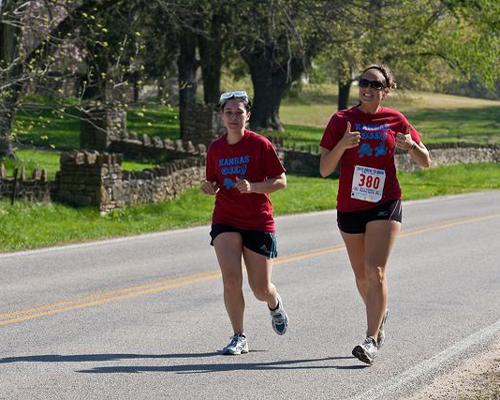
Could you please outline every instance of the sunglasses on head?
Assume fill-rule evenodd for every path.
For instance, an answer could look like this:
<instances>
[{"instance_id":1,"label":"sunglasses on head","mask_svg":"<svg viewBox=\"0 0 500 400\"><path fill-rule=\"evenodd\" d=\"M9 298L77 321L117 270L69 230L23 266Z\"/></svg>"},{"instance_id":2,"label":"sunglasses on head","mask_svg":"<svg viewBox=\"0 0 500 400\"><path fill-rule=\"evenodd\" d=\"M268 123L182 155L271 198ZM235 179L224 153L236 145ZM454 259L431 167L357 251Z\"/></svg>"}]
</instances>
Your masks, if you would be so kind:
<instances>
[{"instance_id":1,"label":"sunglasses on head","mask_svg":"<svg viewBox=\"0 0 500 400\"><path fill-rule=\"evenodd\" d=\"M235 91L231 92L228 92L221 94L220 99L220 104L224 103L231 99L236 98L240 99L241 98L245 103L249 103L250 102L246 91Z\"/></svg>"},{"instance_id":2,"label":"sunglasses on head","mask_svg":"<svg viewBox=\"0 0 500 400\"><path fill-rule=\"evenodd\" d=\"M361 78L358 83L359 87L365 88L370 87L377 90L381 90L387 87L385 86L382 82L374 80L375 81L371 81L365 78Z\"/></svg>"}]
</instances>

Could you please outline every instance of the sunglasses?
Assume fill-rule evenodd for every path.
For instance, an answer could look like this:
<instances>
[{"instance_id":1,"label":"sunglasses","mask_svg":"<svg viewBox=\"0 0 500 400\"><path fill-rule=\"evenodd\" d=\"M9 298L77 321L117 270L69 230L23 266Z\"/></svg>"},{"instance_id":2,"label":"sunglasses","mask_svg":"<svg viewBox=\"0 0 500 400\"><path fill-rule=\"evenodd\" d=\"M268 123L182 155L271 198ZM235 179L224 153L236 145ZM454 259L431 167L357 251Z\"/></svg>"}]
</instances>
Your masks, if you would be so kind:
<instances>
[{"instance_id":1,"label":"sunglasses","mask_svg":"<svg viewBox=\"0 0 500 400\"><path fill-rule=\"evenodd\" d=\"M223 93L220 97L220 104L224 103L231 99L236 98L241 98L244 102L248 104L250 101L249 99L246 91L232 91L234 92L229 92Z\"/></svg>"},{"instance_id":2,"label":"sunglasses","mask_svg":"<svg viewBox=\"0 0 500 400\"><path fill-rule=\"evenodd\" d=\"M370 87L376 90L381 90L387 87L380 81L371 81L367 79L363 78L361 79L360 79L358 83L359 87L365 88Z\"/></svg>"}]
</instances>

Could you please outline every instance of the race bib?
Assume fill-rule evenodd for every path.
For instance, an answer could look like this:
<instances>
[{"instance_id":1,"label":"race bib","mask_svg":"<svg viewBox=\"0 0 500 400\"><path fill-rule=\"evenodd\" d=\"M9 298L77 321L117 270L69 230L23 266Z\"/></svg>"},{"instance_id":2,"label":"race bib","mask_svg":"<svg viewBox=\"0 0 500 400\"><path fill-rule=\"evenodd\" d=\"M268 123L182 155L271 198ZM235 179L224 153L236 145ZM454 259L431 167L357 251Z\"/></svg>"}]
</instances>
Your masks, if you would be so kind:
<instances>
[{"instance_id":1,"label":"race bib","mask_svg":"<svg viewBox=\"0 0 500 400\"><path fill-rule=\"evenodd\" d=\"M358 165L355 168L352 185L351 194L351 198L371 202L376 202L380 201L382 197L386 174L384 170L377 169Z\"/></svg>"}]
</instances>

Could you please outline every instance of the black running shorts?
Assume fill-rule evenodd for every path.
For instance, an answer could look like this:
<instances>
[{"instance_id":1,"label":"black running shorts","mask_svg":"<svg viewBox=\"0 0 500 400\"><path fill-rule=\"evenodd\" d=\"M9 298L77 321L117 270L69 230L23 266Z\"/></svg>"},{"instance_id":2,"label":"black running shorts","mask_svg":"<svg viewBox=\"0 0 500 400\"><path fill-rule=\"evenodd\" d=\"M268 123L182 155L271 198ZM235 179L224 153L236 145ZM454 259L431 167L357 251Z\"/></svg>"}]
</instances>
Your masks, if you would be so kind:
<instances>
[{"instance_id":1,"label":"black running shorts","mask_svg":"<svg viewBox=\"0 0 500 400\"><path fill-rule=\"evenodd\" d=\"M370 209L351 212L343 212L337 211L337 223L340 230L346 233L351 233L353 234L365 232L367 223L376 220L391 220L399 222L402 222L402 208L401 199L383 203Z\"/></svg>"},{"instance_id":2,"label":"black running shorts","mask_svg":"<svg viewBox=\"0 0 500 400\"><path fill-rule=\"evenodd\" d=\"M247 230L236 228L232 226L223 224L212 225L211 233L210 231L211 241L210 243L213 247L213 241L220 233L227 232L235 232L240 233L242 240L244 246L249 249L268 258L276 258L278 254L277 251L277 246L276 237L274 232L251 230Z\"/></svg>"}]
</instances>

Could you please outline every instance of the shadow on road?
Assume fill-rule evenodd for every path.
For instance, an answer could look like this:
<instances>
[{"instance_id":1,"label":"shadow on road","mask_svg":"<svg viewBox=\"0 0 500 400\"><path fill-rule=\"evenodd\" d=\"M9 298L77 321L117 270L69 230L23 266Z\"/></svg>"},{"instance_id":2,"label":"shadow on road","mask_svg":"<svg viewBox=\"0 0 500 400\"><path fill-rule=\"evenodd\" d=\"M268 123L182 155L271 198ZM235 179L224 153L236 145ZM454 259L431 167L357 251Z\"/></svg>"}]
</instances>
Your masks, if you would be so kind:
<instances>
[{"instance_id":1,"label":"shadow on road","mask_svg":"<svg viewBox=\"0 0 500 400\"><path fill-rule=\"evenodd\" d=\"M223 362L219 363L183 364L161 366L120 366L98 367L90 369L75 371L81 373L93 373L98 374L156 372L169 372L181 374L192 374L246 370L297 370L320 369L361 369L367 367L363 365L309 365L315 363L343 360L354 360L353 356L347 357L331 357L316 359L307 359L280 361L263 363L231 363ZM144 354L99 354L77 355L43 355L5 358L0 359L0 364L16 363L20 362L33 363L39 362L48 363L81 362L102 362L124 360L157 359L156 360L206 358L219 357L220 360L236 359L230 356L221 356L221 352L161 354L156 355ZM266 352L265 350L253 350L249 353ZM243 361L245 356L236 358Z\"/></svg>"},{"instance_id":2,"label":"shadow on road","mask_svg":"<svg viewBox=\"0 0 500 400\"><path fill-rule=\"evenodd\" d=\"M81 373L94 373L98 374L115 373L131 373L154 372L169 372L181 374L194 374L220 372L239 371L292 370L325 369L338 368L340 367L332 365L308 365L308 364L320 362L340 360L350 360L354 357L329 357L318 359L308 359L281 361L262 363L226 363L184 364L164 366L125 366L97 367L92 369L75 371ZM226 356L219 359L226 359Z\"/></svg>"},{"instance_id":3,"label":"shadow on road","mask_svg":"<svg viewBox=\"0 0 500 400\"><path fill-rule=\"evenodd\" d=\"M96 362L122 360L133 359L166 359L189 358L198 358L219 356L219 352L212 352L208 353L197 353L175 354L160 354L156 355L142 354L99 354L77 355L42 355L5 358L0 358L0 364L22 362L45 362L49 363L64 362Z\"/></svg>"}]
</instances>

